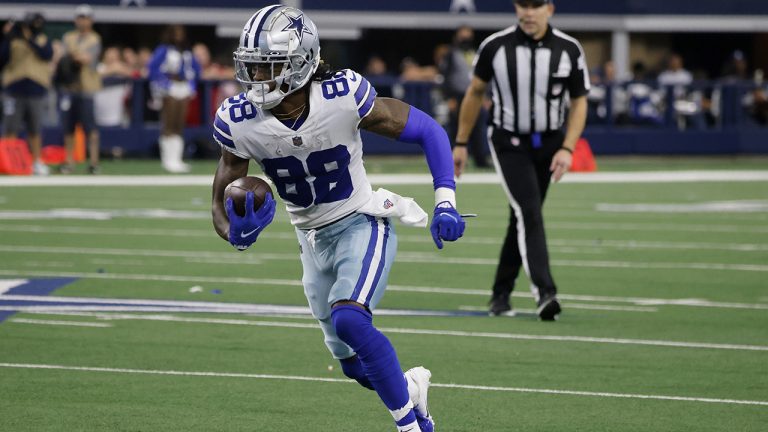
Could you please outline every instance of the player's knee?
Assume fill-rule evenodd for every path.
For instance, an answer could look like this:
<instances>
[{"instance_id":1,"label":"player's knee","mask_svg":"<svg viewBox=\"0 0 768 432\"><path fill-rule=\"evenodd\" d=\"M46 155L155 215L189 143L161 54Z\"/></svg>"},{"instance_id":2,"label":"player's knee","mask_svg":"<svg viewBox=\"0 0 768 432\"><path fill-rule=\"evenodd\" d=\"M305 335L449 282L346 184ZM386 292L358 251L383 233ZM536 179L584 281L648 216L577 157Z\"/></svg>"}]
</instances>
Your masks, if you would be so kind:
<instances>
[{"instance_id":1,"label":"player's knee","mask_svg":"<svg viewBox=\"0 0 768 432\"><path fill-rule=\"evenodd\" d=\"M366 310L360 307L349 304L335 305L331 313L333 326L339 338L351 347L356 350L364 343L367 338L368 333L373 330L371 314Z\"/></svg>"},{"instance_id":2,"label":"player's knee","mask_svg":"<svg viewBox=\"0 0 768 432\"><path fill-rule=\"evenodd\" d=\"M341 359L340 363L343 373L349 378L355 380L364 387L373 390L374 388L368 379L365 373L359 358L356 355L349 358Z\"/></svg>"}]
</instances>

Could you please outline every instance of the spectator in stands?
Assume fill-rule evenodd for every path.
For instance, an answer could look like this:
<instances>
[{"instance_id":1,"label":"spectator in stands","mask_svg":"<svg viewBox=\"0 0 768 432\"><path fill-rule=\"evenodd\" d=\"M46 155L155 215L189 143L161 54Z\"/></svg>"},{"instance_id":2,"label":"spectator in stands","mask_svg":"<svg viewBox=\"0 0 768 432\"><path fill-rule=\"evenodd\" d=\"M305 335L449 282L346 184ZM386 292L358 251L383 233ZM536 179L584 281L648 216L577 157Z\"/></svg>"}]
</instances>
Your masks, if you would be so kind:
<instances>
[{"instance_id":1,"label":"spectator in stands","mask_svg":"<svg viewBox=\"0 0 768 432\"><path fill-rule=\"evenodd\" d=\"M672 53L667 60L667 68L658 75L657 80L661 86L674 86L676 95L685 92L685 86L690 85L693 81L693 77L690 71L685 69L682 57L676 53Z\"/></svg>"},{"instance_id":2,"label":"spectator in stands","mask_svg":"<svg viewBox=\"0 0 768 432\"><path fill-rule=\"evenodd\" d=\"M124 62L119 48L115 47L109 47L104 52L101 62L97 65L97 70L102 77L119 77L123 78L132 76L132 70L127 63Z\"/></svg>"},{"instance_id":3,"label":"spectator in stands","mask_svg":"<svg viewBox=\"0 0 768 432\"><path fill-rule=\"evenodd\" d=\"M436 82L439 73L438 68L432 65L422 66L412 57L404 57L400 64L401 73L400 78L401 81L421 81Z\"/></svg>"},{"instance_id":4,"label":"spectator in stands","mask_svg":"<svg viewBox=\"0 0 768 432\"><path fill-rule=\"evenodd\" d=\"M723 75L719 80L719 85L714 94L713 99L716 99L718 106L720 102L721 91L723 86L731 86L736 88L740 93L741 108L748 118L761 125L768 125L768 95L764 80L763 71L758 69L750 77L749 66L745 54L740 50L736 50L730 57L724 68Z\"/></svg>"},{"instance_id":5,"label":"spectator in stands","mask_svg":"<svg viewBox=\"0 0 768 432\"><path fill-rule=\"evenodd\" d=\"M384 59L379 54L374 54L369 57L365 67L363 75L377 90L379 97L392 97L392 88L396 85L397 78L394 74L390 73L387 65Z\"/></svg>"},{"instance_id":6,"label":"spectator in stands","mask_svg":"<svg viewBox=\"0 0 768 432\"><path fill-rule=\"evenodd\" d=\"M660 125L662 120L659 108L662 98L662 94L654 90L649 79L647 68L644 63L638 61L634 63L632 68L633 76L627 85L628 105L628 116L631 123L637 125Z\"/></svg>"},{"instance_id":7,"label":"spectator in stands","mask_svg":"<svg viewBox=\"0 0 768 432\"><path fill-rule=\"evenodd\" d=\"M593 69L590 73L590 80L592 85L588 94L588 123L608 123L613 121L619 124L627 123L627 93L622 83L617 80L615 66L612 60L608 60L601 66ZM611 97L610 113L607 100L609 93Z\"/></svg>"},{"instance_id":8,"label":"spectator in stands","mask_svg":"<svg viewBox=\"0 0 768 432\"><path fill-rule=\"evenodd\" d=\"M51 42L43 32L45 20L41 13L28 13L23 21L6 23L3 29L4 38L0 47L0 69L2 69L2 85L4 89L2 135L6 138L15 138L19 131L19 126L25 124L27 139L33 158L33 174L38 175L47 175L50 171L41 158L42 139L41 134L41 125L48 93L51 87L50 63L53 53Z\"/></svg>"},{"instance_id":9,"label":"spectator in stands","mask_svg":"<svg viewBox=\"0 0 768 432\"><path fill-rule=\"evenodd\" d=\"M137 52L138 60L138 69L139 67L141 77L145 77L145 78L149 76L149 66L153 53L151 49L147 47L140 47Z\"/></svg>"},{"instance_id":10,"label":"spectator in stands","mask_svg":"<svg viewBox=\"0 0 768 432\"><path fill-rule=\"evenodd\" d=\"M720 81L728 83L733 83L744 82L750 80L748 64L744 53L740 50L734 51L724 67Z\"/></svg>"},{"instance_id":11,"label":"spectator in stands","mask_svg":"<svg viewBox=\"0 0 768 432\"><path fill-rule=\"evenodd\" d=\"M753 95L753 110L752 112L753 116L758 123L764 126L768 125L768 87L765 82L763 72L762 70L758 69L755 73L754 77L755 89L752 93Z\"/></svg>"},{"instance_id":12,"label":"spectator in stands","mask_svg":"<svg viewBox=\"0 0 768 432\"><path fill-rule=\"evenodd\" d=\"M75 130L78 123L82 128L88 142L89 165L88 172L96 175L99 171L99 132L95 124L94 103L94 94L101 89L102 83L97 68L102 49L101 38L93 29L93 9L88 5L84 4L77 7L75 11L75 30L65 33L62 40L65 48L64 57L60 60L57 72L60 95L59 105L65 137L66 161L59 169L62 174L72 173L74 168L74 150Z\"/></svg>"},{"instance_id":13,"label":"spectator in stands","mask_svg":"<svg viewBox=\"0 0 768 432\"><path fill-rule=\"evenodd\" d=\"M439 69L443 77L442 88L443 95L449 112L448 133L453 145L458 128L458 120L459 108L472 77L472 63L476 53L474 42L474 30L467 26L462 26L455 32L452 45L439 64ZM482 106L468 141L468 149L476 166L485 168L491 166L486 134L487 112L486 108Z\"/></svg>"},{"instance_id":14,"label":"spectator in stands","mask_svg":"<svg viewBox=\"0 0 768 432\"><path fill-rule=\"evenodd\" d=\"M381 56L375 54L370 56L366 64L364 72L365 77L370 80L371 77L389 76L387 64Z\"/></svg>"},{"instance_id":15,"label":"spectator in stands","mask_svg":"<svg viewBox=\"0 0 768 432\"><path fill-rule=\"evenodd\" d=\"M58 104L58 95L56 89L56 73L59 62L64 55L65 49L63 43L60 39L51 39L51 45L53 50L53 54L49 66L49 73L52 78L52 85L48 93L45 105L45 111L42 124L43 127L51 127L58 128L60 125L60 116Z\"/></svg>"},{"instance_id":16,"label":"spectator in stands","mask_svg":"<svg viewBox=\"0 0 768 432\"><path fill-rule=\"evenodd\" d=\"M226 99L240 93L241 89L234 77L234 67L213 60L208 46L203 43L197 43L192 46L192 52L201 69L201 80L208 81L198 85L198 91L190 100L187 110L186 126L199 126L210 121L215 115L216 108ZM200 114L203 108L203 92L208 92L210 103L208 117L201 118ZM209 138L206 133L206 140Z\"/></svg>"},{"instance_id":17,"label":"spectator in stands","mask_svg":"<svg viewBox=\"0 0 768 432\"><path fill-rule=\"evenodd\" d=\"M219 63L212 60L209 48L204 43L197 43L193 45L192 50L195 58L200 65L201 73L201 78L207 80L234 80L234 70L232 66Z\"/></svg>"},{"instance_id":18,"label":"spectator in stands","mask_svg":"<svg viewBox=\"0 0 768 432\"><path fill-rule=\"evenodd\" d=\"M165 31L164 42L156 48L149 63L149 73L150 89L155 100L162 100L162 105L160 118L161 124L161 131L159 139L159 147L162 166L166 171L173 173L184 173L190 170L189 165L183 162L184 145L183 134L187 112L190 100L196 93L197 84L201 74L200 66L189 47L187 40L185 27L181 25L169 25Z\"/></svg>"},{"instance_id":19,"label":"spectator in stands","mask_svg":"<svg viewBox=\"0 0 768 432\"><path fill-rule=\"evenodd\" d=\"M669 57L667 63L667 69L661 72L657 79L658 83L667 91L670 86L673 92L674 104L666 109L674 109L677 115L678 126L682 129L687 126L692 126L697 129L703 129L706 124L703 112L704 96L701 90L690 88L693 81L693 74L684 67L684 63L682 57L676 53L672 53Z\"/></svg>"},{"instance_id":20,"label":"spectator in stands","mask_svg":"<svg viewBox=\"0 0 768 432\"><path fill-rule=\"evenodd\" d=\"M103 82L103 87L95 95L94 100L96 125L100 126L113 127L124 125L126 120L125 109L126 98L130 89L128 81L132 76L132 70L122 59L120 48L114 47L109 47L104 52L102 59L97 68Z\"/></svg>"},{"instance_id":21,"label":"spectator in stands","mask_svg":"<svg viewBox=\"0 0 768 432\"><path fill-rule=\"evenodd\" d=\"M135 79L142 77L141 71L142 67L139 61L139 58L136 50L131 47L126 46L122 48L121 53L121 58L123 62L130 71L130 76Z\"/></svg>"}]
</instances>

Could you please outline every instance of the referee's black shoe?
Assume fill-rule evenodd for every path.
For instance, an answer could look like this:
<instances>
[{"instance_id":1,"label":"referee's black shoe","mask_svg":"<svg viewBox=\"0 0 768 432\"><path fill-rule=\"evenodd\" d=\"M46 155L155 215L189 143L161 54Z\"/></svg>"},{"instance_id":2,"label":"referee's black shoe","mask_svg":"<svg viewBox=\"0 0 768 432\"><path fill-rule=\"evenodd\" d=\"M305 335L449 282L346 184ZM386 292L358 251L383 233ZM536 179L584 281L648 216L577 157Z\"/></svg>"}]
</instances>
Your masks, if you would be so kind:
<instances>
[{"instance_id":1,"label":"referee's black shoe","mask_svg":"<svg viewBox=\"0 0 768 432\"><path fill-rule=\"evenodd\" d=\"M552 321L556 320L562 309L560 304L555 295L549 295L541 298L538 304L537 313L539 317L542 321Z\"/></svg>"},{"instance_id":2,"label":"referee's black shoe","mask_svg":"<svg viewBox=\"0 0 768 432\"><path fill-rule=\"evenodd\" d=\"M496 294L495 293L489 303L489 315L494 316L506 315L510 315L514 314L510 303L510 293Z\"/></svg>"}]
</instances>

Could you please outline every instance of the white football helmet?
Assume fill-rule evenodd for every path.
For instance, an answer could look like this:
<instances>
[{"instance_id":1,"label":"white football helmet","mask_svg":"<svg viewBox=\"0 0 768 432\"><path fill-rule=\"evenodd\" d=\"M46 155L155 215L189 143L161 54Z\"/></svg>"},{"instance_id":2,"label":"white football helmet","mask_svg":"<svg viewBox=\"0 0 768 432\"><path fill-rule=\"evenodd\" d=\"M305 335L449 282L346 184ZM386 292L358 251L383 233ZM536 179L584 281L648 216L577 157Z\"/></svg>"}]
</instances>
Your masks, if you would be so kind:
<instances>
[{"instance_id":1,"label":"white football helmet","mask_svg":"<svg viewBox=\"0 0 768 432\"><path fill-rule=\"evenodd\" d=\"M319 65L320 57L320 50L318 32L314 23L299 9L280 5L272 5L260 9L246 23L241 36L238 49L234 53L236 78L245 89L247 99L260 108L270 109L276 106L288 95L299 89L309 81Z\"/></svg>"}]
</instances>

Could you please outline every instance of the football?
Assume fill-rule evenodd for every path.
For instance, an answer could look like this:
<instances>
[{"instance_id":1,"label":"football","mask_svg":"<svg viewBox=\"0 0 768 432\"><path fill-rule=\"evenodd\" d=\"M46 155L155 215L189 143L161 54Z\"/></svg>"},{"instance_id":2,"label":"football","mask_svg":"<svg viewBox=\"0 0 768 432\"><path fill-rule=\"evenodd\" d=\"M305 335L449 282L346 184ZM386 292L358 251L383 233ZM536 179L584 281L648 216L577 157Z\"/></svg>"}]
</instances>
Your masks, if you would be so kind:
<instances>
[{"instance_id":1,"label":"football","mask_svg":"<svg viewBox=\"0 0 768 432\"><path fill-rule=\"evenodd\" d=\"M258 177L250 176L246 176L238 179L232 182L225 188L224 199L225 203L228 198L232 197L235 211L241 217L245 215L245 211L246 193L250 191L254 193L254 200L253 207L254 211L258 210L264 202L266 198L266 194L272 192L270 185L265 181Z\"/></svg>"}]
</instances>

